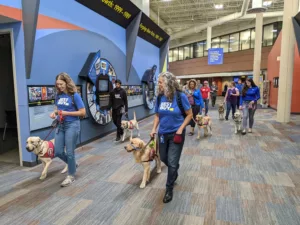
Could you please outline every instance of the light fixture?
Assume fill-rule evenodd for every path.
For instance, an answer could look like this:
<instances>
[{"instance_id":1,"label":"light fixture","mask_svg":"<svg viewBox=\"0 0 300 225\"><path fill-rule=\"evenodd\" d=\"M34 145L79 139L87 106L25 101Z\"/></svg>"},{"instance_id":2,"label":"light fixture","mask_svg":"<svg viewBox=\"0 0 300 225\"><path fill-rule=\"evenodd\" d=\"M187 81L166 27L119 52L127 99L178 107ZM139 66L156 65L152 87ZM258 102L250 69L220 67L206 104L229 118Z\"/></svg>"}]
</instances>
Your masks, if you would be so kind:
<instances>
[{"instance_id":1,"label":"light fixture","mask_svg":"<svg viewBox=\"0 0 300 225\"><path fill-rule=\"evenodd\" d=\"M274 29L274 30L271 31L274 32L274 33L278 31Z\"/></svg>"},{"instance_id":2,"label":"light fixture","mask_svg":"<svg viewBox=\"0 0 300 225\"><path fill-rule=\"evenodd\" d=\"M263 4L263 6L268 7L272 4L272 1L264 1Z\"/></svg>"},{"instance_id":3,"label":"light fixture","mask_svg":"<svg viewBox=\"0 0 300 225\"><path fill-rule=\"evenodd\" d=\"M223 4L214 4L215 9L223 9Z\"/></svg>"}]
</instances>

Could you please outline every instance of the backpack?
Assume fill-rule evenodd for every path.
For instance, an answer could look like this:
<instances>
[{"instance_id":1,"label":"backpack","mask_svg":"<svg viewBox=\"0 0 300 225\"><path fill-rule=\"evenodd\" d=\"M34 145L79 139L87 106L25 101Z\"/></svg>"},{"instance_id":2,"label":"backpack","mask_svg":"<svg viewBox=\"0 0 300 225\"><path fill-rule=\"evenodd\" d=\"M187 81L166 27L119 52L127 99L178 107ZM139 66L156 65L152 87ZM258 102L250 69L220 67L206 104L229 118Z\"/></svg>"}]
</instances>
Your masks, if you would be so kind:
<instances>
[{"instance_id":1,"label":"backpack","mask_svg":"<svg viewBox=\"0 0 300 225\"><path fill-rule=\"evenodd\" d=\"M183 117L184 117L185 119L186 115L184 108L182 104L181 93L183 92L177 91L176 94L176 98L177 104L180 110ZM157 98L157 103L159 107L160 104L162 95L158 95Z\"/></svg>"}]
</instances>

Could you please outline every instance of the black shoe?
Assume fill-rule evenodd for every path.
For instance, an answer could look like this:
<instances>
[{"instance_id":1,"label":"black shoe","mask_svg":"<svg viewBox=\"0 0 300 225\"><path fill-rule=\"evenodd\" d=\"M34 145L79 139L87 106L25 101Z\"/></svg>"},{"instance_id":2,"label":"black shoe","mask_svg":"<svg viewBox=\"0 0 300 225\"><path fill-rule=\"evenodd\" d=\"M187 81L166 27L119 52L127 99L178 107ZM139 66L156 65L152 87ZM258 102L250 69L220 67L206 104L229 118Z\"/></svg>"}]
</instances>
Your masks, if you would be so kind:
<instances>
[{"instance_id":1,"label":"black shoe","mask_svg":"<svg viewBox=\"0 0 300 225\"><path fill-rule=\"evenodd\" d=\"M243 130L242 133L242 135L246 135L246 130Z\"/></svg>"},{"instance_id":2,"label":"black shoe","mask_svg":"<svg viewBox=\"0 0 300 225\"><path fill-rule=\"evenodd\" d=\"M117 142L121 140L121 137L118 136L118 138L117 136L115 141Z\"/></svg>"},{"instance_id":3,"label":"black shoe","mask_svg":"<svg viewBox=\"0 0 300 225\"><path fill-rule=\"evenodd\" d=\"M229 118L225 117L225 120L228 121L228 119Z\"/></svg>"},{"instance_id":4,"label":"black shoe","mask_svg":"<svg viewBox=\"0 0 300 225\"><path fill-rule=\"evenodd\" d=\"M164 203L168 203L168 202L172 201L173 195L173 190L167 189L164 197L163 200Z\"/></svg>"}]
</instances>

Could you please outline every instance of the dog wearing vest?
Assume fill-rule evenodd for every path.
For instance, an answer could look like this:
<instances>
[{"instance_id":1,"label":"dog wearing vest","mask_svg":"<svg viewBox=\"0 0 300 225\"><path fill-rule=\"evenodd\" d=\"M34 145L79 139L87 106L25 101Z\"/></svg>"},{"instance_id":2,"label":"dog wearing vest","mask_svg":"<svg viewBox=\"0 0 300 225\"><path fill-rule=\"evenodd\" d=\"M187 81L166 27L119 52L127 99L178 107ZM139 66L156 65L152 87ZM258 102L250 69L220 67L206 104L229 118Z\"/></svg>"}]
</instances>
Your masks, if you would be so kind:
<instances>
[{"instance_id":1,"label":"dog wearing vest","mask_svg":"<svg viewBox=\"0 0 300 225\"><path fill-rule=\"evenodd\" d=\"M211 136L212 134L212 121L210 117L209 116L205 116L198 114L196 117L196 121L195 121L197 125L198 129L198 134L197 139L200 139L201 129L202 127L204 130L204 136L207 136L209 132Z\"/></svg>"},{"instance_id":2,"label":"dog wearing vest","mask_svg":"<svg viewBox=\"0 0 300 225\"><path fill-rule=\"evenodd\" d=\"M242 119L242 115L238 109L234 114L233 118L235 125L235 134L239 133L237 132L241 130Z\"/></svg>"},{"instance_id":3,"label":"dog wearing vest","mask_svg":"<svg viewBox=\"0 0 300 225\"><path fill-rule=\"evenodd\" d=\"M225 120L224 119L224 114L225 110L224 103L220 103L218 109L219 115L219 119Z\"/></svg>"},{"instance_id":4,"label":"dog wearing vest","mask_svg":"<svg viewBox=\"0 0 300 225\"><path fill-rule=\"evenodd\" d=\"M142 181L140 185L140 188L144 188L146 187L146 183L150 181L150 172L151 174L150 167L150 162L154 160L155 160L156 164L156 169L157 173L161 173L161 163L158 149L156 141L152 139L146 144L144 141L139 138L133 138L135 139L130 139L130 143L128 144L124 147L127 152L133 152L133 153L136 163L141 163L143 166L144 170L143 177Z\"/></svg>"},{"instance_id":5,"label":"dog wearing vest","mask_svg":"<svg viewBox=\"0 0 300 225\"><path fill-rule=\"evenodd\" d=\"M132 133L130 135L130 141L132 138L134 128L135 129L136 129L138 133L138 137L140 136L139 127L136 117L136 114L134 110L134 116L133 120L128 121L124 120L121 121L121 128L123 129L123 133L122 142L124 142L126 135L127 137L127 132L128 132Z\"/></svg>"},{"instance_id":6,"label":"dog wearing vest","mask_svg":"<svg viewBox=\"0 0 300 225\"><path fill-rule=\"evenodd\" d=\"M41 161L43 165L43 169L42 173L40 177L41 180L44 180L47 176L48 169L51 163L52 163L52 159L55 157L54 140L46 141L41 140L39 137L29 137L26 142L26 148L28 152L32 152L36 155L37 155L39 160ZM61 173L66 173L68 170L68 165L66 165L64 169L63 169Z\"/></svg>"}]
</instances>

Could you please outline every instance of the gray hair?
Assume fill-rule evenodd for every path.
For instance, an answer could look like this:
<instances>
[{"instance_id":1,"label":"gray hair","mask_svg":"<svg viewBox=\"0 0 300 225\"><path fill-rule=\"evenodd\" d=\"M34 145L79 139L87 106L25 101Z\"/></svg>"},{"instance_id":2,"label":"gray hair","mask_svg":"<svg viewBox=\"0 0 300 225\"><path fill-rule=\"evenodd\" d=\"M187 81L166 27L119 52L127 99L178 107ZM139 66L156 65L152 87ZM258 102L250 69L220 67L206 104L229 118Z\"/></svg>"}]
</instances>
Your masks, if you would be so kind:
<instances>
[{"instance_id":1,"label":"gray hair","mask_svg":"<svg viewBox=\"0 0 300 225\"><path fill-rule=\"evenodd\" d=\"M159 86L157 85L156 91L156 95L164 95L168 98L167 99L171 101L172 100L174 96L176 91L182 91L181 87L177 81L176 78L177 77L170 72L161 72L158 77L163 79L163 91L161 91L159 90Z\"/></svg>"}]
</instances>

